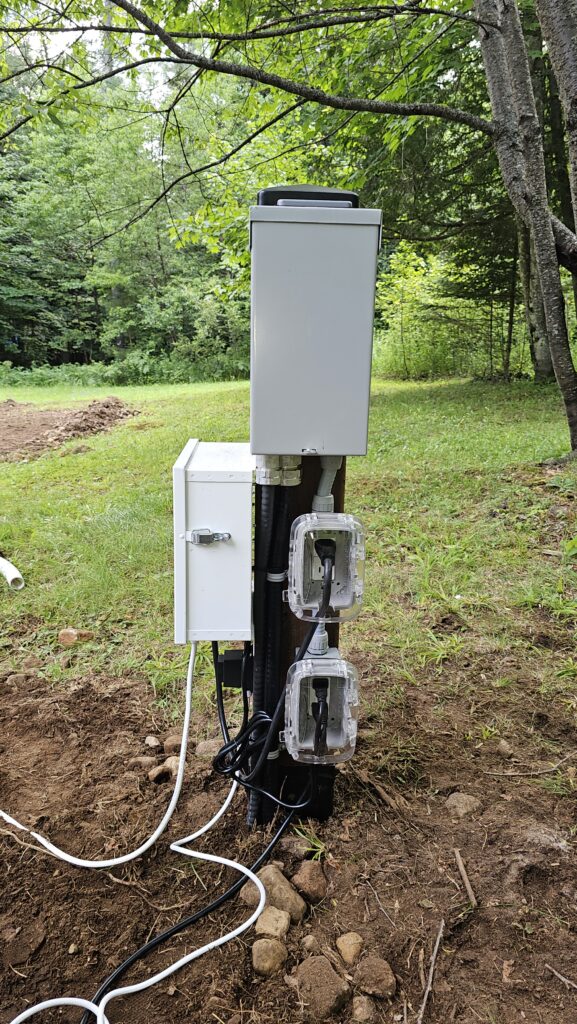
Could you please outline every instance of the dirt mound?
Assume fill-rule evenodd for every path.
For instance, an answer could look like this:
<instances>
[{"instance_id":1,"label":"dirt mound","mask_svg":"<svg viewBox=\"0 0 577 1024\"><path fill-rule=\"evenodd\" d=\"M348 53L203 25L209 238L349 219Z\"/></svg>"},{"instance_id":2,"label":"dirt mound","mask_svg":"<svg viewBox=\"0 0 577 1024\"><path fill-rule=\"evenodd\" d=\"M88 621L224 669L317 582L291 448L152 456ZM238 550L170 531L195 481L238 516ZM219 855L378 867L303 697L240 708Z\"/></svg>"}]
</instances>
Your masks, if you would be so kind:
<instances>
[{"instance_id":1,"label":"dirt mound","mask_svg":"<svg viewBox=\"0 0 577 1024\"><path fill-rule=\"evenodd\" d=\"M14 460L36 456L49 449L53 449L68 440L105 431L124 419L136 415L136 411L129 407L117 397L111 396L104 399L93 401L79 410L39 409L30 403L21 403L8 399L0 403L0 460Z\"/></svg>"}]
</instances>

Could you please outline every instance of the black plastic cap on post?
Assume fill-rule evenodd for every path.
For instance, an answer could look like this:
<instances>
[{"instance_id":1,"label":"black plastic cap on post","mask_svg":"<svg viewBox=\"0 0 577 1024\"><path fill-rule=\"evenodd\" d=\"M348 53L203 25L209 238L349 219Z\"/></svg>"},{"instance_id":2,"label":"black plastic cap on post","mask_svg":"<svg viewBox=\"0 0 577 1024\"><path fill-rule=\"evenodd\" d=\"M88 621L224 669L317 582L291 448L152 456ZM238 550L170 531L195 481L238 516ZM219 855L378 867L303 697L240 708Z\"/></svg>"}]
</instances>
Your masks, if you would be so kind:
<instances>
[{"instance_id":1,"label":"black plastic cap on post","mask_svg":"<svg viewBox=\"0 0 577 1024\"><path fill-rule=\"evenodd\" d=\"M291 186L275 186L264 188L258 192L258 206L277 206L280 200L287 200L325 203L330 202L349 203L353 209L359 207L359 195L353 191L342 189L335 189L328 187L305 185L295 185Z\"/></svg>"}]
</instances>

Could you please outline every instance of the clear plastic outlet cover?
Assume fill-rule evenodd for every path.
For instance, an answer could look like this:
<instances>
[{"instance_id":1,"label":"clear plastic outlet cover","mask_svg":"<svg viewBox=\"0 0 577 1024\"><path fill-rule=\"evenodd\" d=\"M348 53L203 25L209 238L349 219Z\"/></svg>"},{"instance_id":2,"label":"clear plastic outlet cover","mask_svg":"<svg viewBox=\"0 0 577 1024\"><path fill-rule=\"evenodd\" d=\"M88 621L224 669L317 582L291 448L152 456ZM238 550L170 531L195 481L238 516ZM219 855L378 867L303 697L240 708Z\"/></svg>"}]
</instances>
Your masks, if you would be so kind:
<instances>
[{"instance_id":1,"label":"clear plastic outlet cover","mask_svg":"<svg viewBox=\"0 0 577 1024\"><path fill-rule=\"evenodd\" d=\"M335 764L348 760L354 753L357 735L358 699L358 677L355 668L349 663L339 658L304 659L292 665L288 671L285 704L285 724L284 741L287 751L296 762L311 764ZM315 706L318 697L314 684L320 682L328 688L328 714L326 742L323 752L315 753L315 733L316 729Z\"/></svg>"},{"instance_id":2,"label":"clear plastic outlet cover","mask_svg":"<svg viewBox=\"0 0 577 1024\"><path fill-rule=\"evenodd\" d=\"M323 568L315 549L315 542L320 539L330 538L336 542L336 555L329 612L322 621L336 623L353 619L359 614L364 588L365 545L363 527L359 520L351 515L343 513L308 513L297 518L292 524L290 540L288 590L288 600L292 612L301 619L314 620L321 604Z\"/></svg>"}]
</instances>

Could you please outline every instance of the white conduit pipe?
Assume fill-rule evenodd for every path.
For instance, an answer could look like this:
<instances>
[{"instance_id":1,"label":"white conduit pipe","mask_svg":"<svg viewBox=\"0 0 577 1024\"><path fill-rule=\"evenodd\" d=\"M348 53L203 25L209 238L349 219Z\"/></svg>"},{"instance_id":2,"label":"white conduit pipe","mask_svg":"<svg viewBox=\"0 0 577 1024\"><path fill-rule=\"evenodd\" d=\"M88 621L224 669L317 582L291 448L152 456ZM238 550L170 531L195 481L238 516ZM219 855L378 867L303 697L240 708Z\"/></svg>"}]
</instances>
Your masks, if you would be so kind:
<instances>
[{"instance_id":1,"label":"white conduit pipe","mask_svg":"<svg viewBox=\"0 0 577 1024\"><path fill-rule=\"evenodd\" d=\"M312 503L312 510L318 512L332 512L334 509L334 498L332 494L332 490L337 473L342 466L343 456L321 456L321 474Z\"/></svg>"},{"instance_id":2,"label":"white conduit pipe","mask_svg":"<svg viewBox=\"0 0 577 1024\"><path fill-rule=\"evenodd\" d=\"M5 579L10 589L16 591L20 590L25 586L24 581L18 569L7 559L3 557L0 557L0 573Z\"/></svg>"},{"instance_id":3,"label":"white conduit pipe","mask_svg":"<svg viewBox=\"0 0 577 1024\"><path fill-rule=\"evenodd\" d=\"M8 824L31 835L42 847L55 857L76 867L109 869L135 860L148 850L158 839L165 830L173 814L180 795L184 775L192 704L192 688L197 647L193 642L190 656L187 674L185 707L182 738L177 775L172 797L164 816L154 832L139 848L127 854L115 858L99 860L91 860L74 857L54 845L42 836L28 828L0 809L0 817Z\"/></svg>"}]
</instances>

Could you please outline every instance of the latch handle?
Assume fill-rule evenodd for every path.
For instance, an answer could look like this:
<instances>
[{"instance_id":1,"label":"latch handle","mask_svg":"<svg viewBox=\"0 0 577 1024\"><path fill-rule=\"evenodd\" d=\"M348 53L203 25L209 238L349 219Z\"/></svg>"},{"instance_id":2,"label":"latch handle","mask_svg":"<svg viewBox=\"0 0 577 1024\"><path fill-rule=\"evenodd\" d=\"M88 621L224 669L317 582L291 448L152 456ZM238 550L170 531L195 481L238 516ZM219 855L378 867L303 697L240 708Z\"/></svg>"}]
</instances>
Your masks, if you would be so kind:
<instances>
[{"instance_id":1,"label":"latch handle","mask_svg":"<svg viewBox=\"0 0 577 1024\"><path fill-rule=\"evenodd\" d=\"M219 542L228 542L231 538L230 532L217 532L213 531L208 528L202 528L186 532L185 539L191 543L207 545Z\"/></svg>"}]
</instances>

